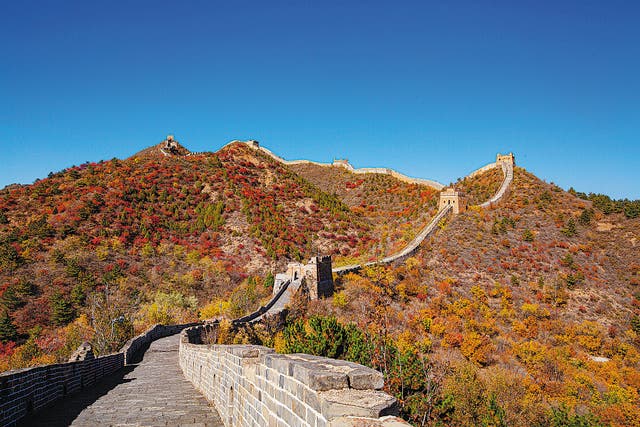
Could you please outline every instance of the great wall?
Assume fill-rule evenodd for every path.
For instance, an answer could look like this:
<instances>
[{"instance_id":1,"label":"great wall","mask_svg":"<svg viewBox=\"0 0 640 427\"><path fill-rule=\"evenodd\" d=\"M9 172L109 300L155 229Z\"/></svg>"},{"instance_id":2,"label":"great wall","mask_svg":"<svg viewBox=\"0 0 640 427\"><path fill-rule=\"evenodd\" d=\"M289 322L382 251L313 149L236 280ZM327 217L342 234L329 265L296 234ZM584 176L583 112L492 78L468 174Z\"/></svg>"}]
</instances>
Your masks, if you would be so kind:
<instances>
[{"instance_id":1,"label":"great wall","mask_svg":"<svg viewBox=\"0 0 640 427\"><path fill-rule=\"evenodd\" d=\"M399 427L409 425L397 417L397 403L395 398L381 391L384 381L379 372L355 363L302 354L282 355L266 347L250 345L208 345L207 338L217 321L195 324L156 326L129 341L119 352L95 358L89 346L81 346L69 362L0 373L0 427L22 425L164 425L353 427L358 426ZM411 178L387 168L369 168L355 169L345 160L336 160L332 165L303 160L287 161L261 146L255 141L231 141L244 143L284 164L310 163L326 167L343 167L355 174L387 174L403 181L432 187L442 191L438 212L405 248L395 254L372 262L331 268L331 257L315 257L307 264L291 263L285 272L276 275L272 300L253 313L231 322L236 325L255 322L284 311L299 288L306 286L311 299L326 297L333 294L333 277L368 266L398 262L413 254L423 241L433 234L446 215L462 213L467 208L464 195L435 181ZM507 193L513 179L514 155L498 155L495 161L467 175L472 177L497 167L502 168L504 179L493 198L477 206L484 208L500 201ZM175 154L178 143L170 136L159 149L164 156Z\"/></svg>"}]
</instances>

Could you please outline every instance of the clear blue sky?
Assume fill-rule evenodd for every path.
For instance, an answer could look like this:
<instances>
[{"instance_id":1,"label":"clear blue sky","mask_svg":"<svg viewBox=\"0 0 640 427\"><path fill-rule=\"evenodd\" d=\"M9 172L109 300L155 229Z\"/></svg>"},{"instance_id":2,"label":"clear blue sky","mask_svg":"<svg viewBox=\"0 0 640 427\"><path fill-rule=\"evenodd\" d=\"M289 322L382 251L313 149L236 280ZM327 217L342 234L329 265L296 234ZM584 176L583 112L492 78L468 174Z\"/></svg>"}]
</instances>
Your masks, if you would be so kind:
<instances>
[{"instance_id":1,"label":"clear blue sky","mask_svg":"<svg viewBox=\"0 0 640 427\"><path fill-rule=\"evenodd\" d=\"M449 182L492 160L497 152L515 151L518 163L548 181L585 191L603 192L616 197L640 198L640 2L636 1L371 1L241 1L104 1L0 1L0 187L13 182L27 183L73 164L127 156L162 140L168 132L193 151L216 150L231 139L255 139L285 158L329 161L334 157L348 157L355 166L389 166L410 175Z\"/></svg>"}]
</instances>

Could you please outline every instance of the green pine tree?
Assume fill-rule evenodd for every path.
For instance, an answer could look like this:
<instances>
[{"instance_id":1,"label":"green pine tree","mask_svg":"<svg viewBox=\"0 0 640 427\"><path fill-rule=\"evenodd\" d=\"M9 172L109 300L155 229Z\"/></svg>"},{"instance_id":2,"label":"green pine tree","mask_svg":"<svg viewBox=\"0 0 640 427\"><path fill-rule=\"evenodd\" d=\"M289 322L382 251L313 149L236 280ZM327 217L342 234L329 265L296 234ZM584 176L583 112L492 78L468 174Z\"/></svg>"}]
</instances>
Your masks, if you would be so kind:
<instances>
[{"instance_id":1,"label":"green pine tree","mask_svg":"<svg viewBox=\"0 0 640 427\"><path fill-rule=\"evenodd\" d=\"M576 235L577 233L577 229L574 218L570 218L567 223L565 227L562 231L562 233L566 235L568 237L572 237Z\"/></svg>"},{"instance_id":2,"label":"green pine tree","mask_svg":"<svg viewBox=\"0 0 640 427\"><path fill-rule=\"evenodd\" d=\"M54 324L58 326L63 326L69 323L76 318L75 311L72 304L68 301L57 291L51 298L52 319L51 319Z\"/></svg>"},{"instance_id":3,"label":"green pine tree","mask_svg":"<svg viewBox=\"0 0 640 427\"><path fill-rule=\"evenodd\" d=\"M17 329L13 323L12 320L7 311L4 311L3 315L0 318L0 342L6 343L9 341L15 341L18 337Z\"/></svg>"}]
</instances>

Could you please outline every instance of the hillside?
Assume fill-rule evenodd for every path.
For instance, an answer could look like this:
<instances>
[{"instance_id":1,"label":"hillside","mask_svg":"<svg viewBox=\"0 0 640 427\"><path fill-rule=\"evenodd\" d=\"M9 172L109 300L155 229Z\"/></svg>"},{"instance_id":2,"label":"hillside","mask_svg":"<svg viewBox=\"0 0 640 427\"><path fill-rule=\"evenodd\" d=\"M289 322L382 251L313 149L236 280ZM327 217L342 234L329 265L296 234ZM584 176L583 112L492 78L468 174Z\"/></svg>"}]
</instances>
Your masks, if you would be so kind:
<instances>
[{"instance_id":1,"label":"hillside","mask_svg":"<svg viewBox=\"0 0 640 427\"><path fill-rule=\"evenodd\" d=\"M332 300L314 303L290 321L276 343L283 351L314 351L310 338L335 334L345 325L353 324L359 332L346 328L345 348L360 345L365 356L346 352L337 356L366 363L387 373L390 391L400 398L405 416L419 425L426 419L428 425L478 425L492 418L499 425L638 425L640 378L640 264L639 260L640 220L615 213L607 215L588 202L541 180L518 167L507 199L490 209L474 208L450 219L442 229L411 258L394 266L369 268L343 277L340 290ZM483 193L487 173L459 185L471 193ZM336 316L338 323L331 323L328 316Z\"/></svg>"},{"instance_id":2,"label":"hillside","mask_svg":"<svg viewBox=\"0 0 640 427\"><path fill-rule=\"evenodd\" d=\"M640 212L637 201L613 201L606 196L565 191L517 167L505 199L484 209L476 206L493 196L503 181L502 170L496 168L458 181L454 186L468 197L470 209L440 222L435 233L409 259L336 277L337 292L332 298L310 302L300 293L284 317L260 325L235 328L222 324L218 342L249 342L272 346L282 353L301 352L346 359L377 368L385 374L387 390L398 398L404 417L417 425L455 425L608 426L639 425L640 416ZM320 253L333 255L334 265L376 259L402 249L436 213L439 192L430 187L405 182L384 174L355 174L342 167L305 163L287 164L245 143L232 143L215 153L193 153L177 143L164 142L125 159L74 166L28 186L9 186L0 193L0 370L62 360L83 340L90 340L98 353L111 352L135 332L155 322L169 323L221 316L236 319L270 297L273 275L288 263Z\"/></svg>"},{"instance_id":3,"label":"hillside","mask_svg":"<svg viewBox=\"0 0 640 427\"><path fill-rule=\"evenodd\" d=\"M412 240L419 230L423 228L436 213L439 192L433 188L422 185L406 183L388 175L376 174L355 174L342 167L336 166L321 166L314 164L295 164L289 166L290 169L313 184L326 193L336 196L361 218L372 225L372 234L379 237L379 243L375 249L376 257L365 257L360 261L368 261L395 253ZM347 264L346 260L337 259L336 265Z\"/></svg>"},{"instance_id":4,"label":"hillside","mask_svg":"<svg viewBox=\"0 0 640 427\"><path fill-rule=\"evenodd\" d=\"M374 258L382 251L402 247L422 221L414 210L401 210L392 215L397 224L410 223L399 233L380 235L379 230L389 216L371 214L384 211L388 203L386 191L370 191L366 207L349 205L337 196L324 191L270 157L241 143L230 144L216 153L193 154L175 141L164 142L125 159L73 166L30 185L8 187L0 191L0 333L7 345L26 343L32 349L9 360L0 356L0 368L63 359L84 339L92 339L97 328L107 329L97 352L114 349L132 333L152 323L196 320L199 309L212 300L234 300L228 311L236 316L252 308L271 292L267 286L255 286L282 269L288 261L305 259L318 253L334 255L335 259ZM434 193L411 190L409 196L416 207ZM105 324L120 316L126 317L126 324ZM13 346L0 353L13 354ZM386 182L392 192L394 183Z\"/></svg>"}]
</instances>

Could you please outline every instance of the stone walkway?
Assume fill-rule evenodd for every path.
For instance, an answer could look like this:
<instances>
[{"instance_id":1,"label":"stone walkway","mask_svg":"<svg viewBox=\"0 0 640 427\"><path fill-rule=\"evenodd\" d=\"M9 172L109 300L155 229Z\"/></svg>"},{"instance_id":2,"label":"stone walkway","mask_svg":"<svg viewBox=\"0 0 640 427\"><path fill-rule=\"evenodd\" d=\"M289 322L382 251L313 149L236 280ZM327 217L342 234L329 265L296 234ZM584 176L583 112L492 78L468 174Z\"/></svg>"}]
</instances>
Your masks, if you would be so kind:
<instances>
[{"instance_id":1,"label":"stone walkway","mask_svg":"<svg viewBox=\"0 0 640 427\"><path fill-rule=\"evenodd\" d=\"M179 334L154 341L146 352L140 364L123 368L118 374L100 381L97 385L70 397L20 423L19 426L76 426L80 427L111 426L180 426L187 427L224 426L217 412L183 375L178 363Z\"/></svg>"}]
</instances>

